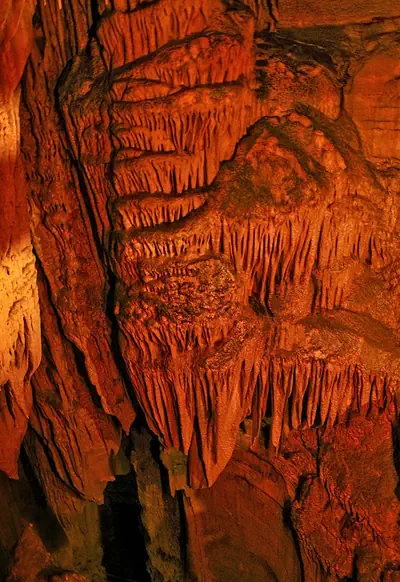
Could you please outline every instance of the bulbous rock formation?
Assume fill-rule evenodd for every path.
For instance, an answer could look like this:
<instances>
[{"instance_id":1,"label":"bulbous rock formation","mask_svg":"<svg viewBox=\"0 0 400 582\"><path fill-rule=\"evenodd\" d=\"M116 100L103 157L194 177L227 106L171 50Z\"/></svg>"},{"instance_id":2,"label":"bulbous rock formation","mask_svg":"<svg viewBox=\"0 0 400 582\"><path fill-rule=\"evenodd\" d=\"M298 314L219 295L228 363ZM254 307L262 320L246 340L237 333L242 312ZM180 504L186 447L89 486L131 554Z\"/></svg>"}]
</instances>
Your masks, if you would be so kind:
<instances>
[{"instance_id":1,"label":"bulbous rock formation","mask_svg":"<svg viewBox=\"0 0 400 582\"><path fill-rule=\"evenodd\" d=\"M11 436L0 441L0 468L15 479L18 451L29 421L20 461L21 489L5 480L4 498L17 506L16 526L4 521L17 544L8 579L21 579L21 548L37 547L54 570L32 572L32 579L126 579L172 581L268 580L317 582L356 579L364 582L400 579L398 478L399 462L398 394L400 387L399 215L398 72L400 8L383 0L373 6L345 1L339 3L248 0L87 0L39 1L33 19L33 49L22 81L21 130L24 179L13 171L17 161L17 130L5 132L9 160L4 164L6 217L3 271L0 280L6 334L0 338L2 405L0 423ZM16 122L18 83L27 54L25 43L16 43L20 73L0 84L6 114ZM6 43L18 38L32 15L22 6L3 13L21 29L0 28ZM37 283L27 220L17 225L13 214L26 197L37 267ZM42 503L36 512L21 510L21 490ZM40 299L42 355L38 346L38 295ZM57 531L57 540L48 539L49 527ZM0 75L11 66L3 59Z\"/></svg>"}]
</instances>

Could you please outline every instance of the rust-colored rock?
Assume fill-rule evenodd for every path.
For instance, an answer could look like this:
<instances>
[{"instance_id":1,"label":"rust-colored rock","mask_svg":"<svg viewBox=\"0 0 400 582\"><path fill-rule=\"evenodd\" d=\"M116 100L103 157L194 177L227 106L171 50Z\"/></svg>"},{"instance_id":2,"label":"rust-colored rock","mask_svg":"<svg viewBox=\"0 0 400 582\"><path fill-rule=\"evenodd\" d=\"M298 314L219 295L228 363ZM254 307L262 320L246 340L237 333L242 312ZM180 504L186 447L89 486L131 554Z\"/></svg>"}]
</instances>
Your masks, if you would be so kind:
<instances>
[{"instance_id":1,"label":"rust-colored rock","mask_svg":"<svg viewBox=\"0 0 400 582\"><path fill-rule=\"evenodd\" d=\"M52 560L50 555L46 550L32 524L28 524L23 531L14 551L14 555L11 563L9 572L6 578L6 582L43 582L46 578L42 572L51 564Z\"/></svg>"},{"instance_id":2,"label":"rust-colored rock","mask_svg":"<svg viewBox=\"0 0 400 582\"><path fill-rule=\"evenodd\" d=\"M375 161L387 162L397 166L400 156L400 148L398 140L398 132L400 128L400 109L399 64L400 50L399 46L381 47L378 43L372 52L362 61L359 70L350 84L346 97L346 108L358 127L366 155Z\"/></svg>"},{"instance_id":3,"label":"rust-colored rock","mask_svg":"<svg viewBox=\"0 0 400 582\"><path fill-rule=\"evenodd\" d=\"M283 518L286 503L289 499L284 481L278 472L268 464L263 463L257 456L247 455L242 449L237 449L232 459L219 479L211 489L191 492L185 500L189 537L190 566L195 573L199 581L238 579L248 582L255 580L301 580L301 566L294 539Z\"/></svg>"},{"instance_id":4,"label":"rust-colored rock","mask_svg":"<svg viewBox=\"0 0 400 582\"><path fill-rule=\"evenodd\" d=\"M89 582L88 578L82 575L72 572L60 572L55 566L51 556L46 550L42 543L38 534L32 524L28 524L23 531L19 540L14 550L13 558L5 582Z\"/></svg>"},{"instance_id":5,"label":"rust-colored rock","mask_svg":"<svg viewBox=\"0 0 400 582\"><path fill-rule=\"evenodd\" d=\"M4 226L0 235L0 355L0 469L16 478L18 452L29 422L21 463L24 485L44 505L33 521L39 535L24 529L9 575L35 580L103 580L131 577L162 582L245 580L291 582L388 581L400 576L398 477L400 473L398 411L400 372L400 197L398 88L400 9L395 3L237 0L39 0L30 28L31 4L0 8L0 114L5 118L0 176L4 185ZM47 524L56 523L62 540L56 548L40 546ZM54 569L44 572L25 559L24 552L39 555ZM19 82L33 36L33 49L22 82L22 105L18 113ZM9 486L5 497L20 506L19 496ZM21 511L14 533L19 535L25 521ZM12 530L11 516L6 512L5 532ZM18 121L21 125L21 158L18 149ZM42 360L38 340L40 323L42 336ZM101 564L101 535L106 556ZM30 230L37 264L35 271Z\"/></svg>"},{"instance_id":6,"label":"rust-colored rock","mask_svg":"<svg viewBox=\"0 0 400 582\"><path fill-rule=\"evenodd\" d=\"M366 23L380 19L397 19L400 15L400 9L398 5L388 0L379 0L373 3L365 3L360 0L333 0L330 2L323 2L315 0L309 0L305 3L300 0L282 0L279 3L279 22L282 27L305 27L318 26L341 25L352 23Z\"/></svg>"}]
</instances>

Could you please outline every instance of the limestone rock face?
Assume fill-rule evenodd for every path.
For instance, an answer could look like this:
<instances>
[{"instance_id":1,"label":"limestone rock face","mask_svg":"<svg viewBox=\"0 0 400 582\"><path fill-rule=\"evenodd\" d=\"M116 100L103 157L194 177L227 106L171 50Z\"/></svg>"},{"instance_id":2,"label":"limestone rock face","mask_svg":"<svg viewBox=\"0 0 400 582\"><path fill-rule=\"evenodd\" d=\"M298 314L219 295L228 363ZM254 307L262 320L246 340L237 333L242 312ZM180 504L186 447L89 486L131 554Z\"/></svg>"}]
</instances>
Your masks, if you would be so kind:
<instances>
[{"instance_id":1,"label":"limestone rock face","mask_svg":"<svg viewBox=\"0 0 400 582\"><path fill-rule=\"evenodd\" d=\"M386 47L378 45L371 55L365 59L355 76L346 95L346 106L359 131L366 155L376 162L387 162L396 165L400 156L400 149L398 137L398 132L400 128L400 113L399 62L400 50L398 45Z\"/></svg>"},{"instance_id":2,"label":"limestone rock face","mask_svg":"<svg viewBox=\"0 0 400 582\"><path fill-rule=\"evenodd\" d=\"M388 0L379 0L373 3L365 3L360 0L333 0L330 2L319 2L316 0L307 0L307 2L302 2L299 0L281 0L279 3L279 22L282 27L305 27L316 26L345 25L353 23L367 23L375 20L397 18L400 16L400 10L398 5Z\"/></svg>"},{"instance_id":3,"label":"limestone rock face","mask_svg":"<svg viewBox=\"0 0 400 582\"><path fill-rule=\"evenodd\" d=\"M24 176L19 158L20 134L19 108L20 94L19 82L31 47L31 22L34 8L32 0L13 2L5 0L0 7L0 173L1 195L0 270L0 459L0 469L13 478L18 477L17 466L19 450L28 422L32 405L31 377L40 362L40 322L35 263L32 251Z\"/></svg>"},{"instance_id":4,"label":"limestone rock face","mask_svg":"<svg viewBox=\"0 0 400 582\"><path fill-rule=\"evenodd\" d=\"M5 225L0 235L0 384L0 469L16 478L19 446L26 432L20 466L34 497L42 501L35 520L39 542L50 523L57 523L59 543L42 549L51 570L31 572L32 580L127 579L173 582L233 580L299 582L396 580L400 575L398 478L399 454L398 402L400 386L400 252L399 55L400 7L393 3L238 0L38 0L35 10L22 2L0 9L0 115L4 116L0 169L4 190ZM19 497L10 486L6 495L18 508L15 533L20 547L31 546ZM32 49L20 88L19 84L32 36Z\"/></svg>"},{"instance_id":5,"label":"limestone rock face","mask_svg":"<svg viewBox=\"0 0 400 582\"><path fill-rule=\"evenodd\" d=\"M4 582L89 582L85 576L72 572L58 572L53 563L52 557L46 550L32 524L28 524L24 530L15 548L9 571ZM52 570L56 572L52 574Z\"/></svg>"}]
</instances>

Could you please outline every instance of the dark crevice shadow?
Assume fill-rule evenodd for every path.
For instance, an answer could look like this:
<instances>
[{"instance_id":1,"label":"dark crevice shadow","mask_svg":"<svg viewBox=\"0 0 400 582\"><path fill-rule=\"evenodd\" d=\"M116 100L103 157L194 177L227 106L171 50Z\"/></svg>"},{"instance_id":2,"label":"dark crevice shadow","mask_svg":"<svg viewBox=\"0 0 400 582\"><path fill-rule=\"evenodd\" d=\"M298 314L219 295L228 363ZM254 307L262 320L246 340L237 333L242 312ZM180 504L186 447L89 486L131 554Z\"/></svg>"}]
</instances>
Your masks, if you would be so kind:
<instances>
[{"instance_id":1,"label":"dark crevice shadow","mask_svg":"<svg viewBox=\"0 0 400 582\"><path fill-rule=\"evenodd\" d=\"M179 540L180 546L181 558L183 569L187 576L190 581L191 579L190 574L191 576L189 561L189 533L188 531L186 515L184 503L184 491L177 491L176 494L178 504L180 523L180 531Z\"/></svg>"},{"instance_id":2,"label":"dark crevice shadow","mask_svg":"<svg viewBox=\"0 0 400 582\"><path fill-rule=\"evenodd\" d=\"M101 17L100 12L99 14L98 4L97 0L90 0L90 4L91 14L92 24L89 30L89 38L91 38L95 36Z\"/></svg>"},{"instance_id":3,"label":"dark crevice shadow","mask_svg":"<svg viewBox=\"0 0 400 582\"><path fill-rule=\"evenodd\" d=\"M130 377L126 361L122 353L119 337L121 331L114 311L116 303L117 283L117 277L109 266L107 266L106 277L108 287L108 291L106 299L106 313L110 326L110 345L113 358L125 387L126 392L135 411L136 415L135 421L135 426L147 426L144 413L139 403L133 386Z\"/></svg>"},{"instance_id":4,"label":"dark crevice shadow","mask_svg":"<svg viewBox=\"0 0 400 582\"><path fill-rule=\"evenodd\" d=\"M106 570L109 581L150 582L151 578L147 570L148 555L146 549L146 535L142 526L140 514L141 510L139 501L135 475L132 470L129 474L117 476L115 481L109 483L104 492L104 505L100 507L100 513L103 553L103 560L102 564Z\"/></svg>"},{"instance_id":5,"label":"dark crevice shadow","mask_svg":"<svg viewBox=\"0 0 400 582\"><path fill-rule=\"evenodd\" d=\"M392 434L393 456L393 461L395 469L399 479L396 487L394 492L398 500L400 501L400 425L396 422L392 427Z\"/></svg>"},{"instance_id":6,"label":"dark crevice shadow","mask_svg":"<svg viewBox=\"0 0 400 582\"><path fill-rule=\"evenodd\" d=\"M22 517L34 524L41 539L46 549L50 553L54 553L61 548L68 545L68 539L61 525L52 511L47 502L45 494L27 453L25 449L26 444L21 447L20 456L20 463L23 474L20 474L20 479L24 486L28 487L32 496L34 507L28 503L19 505Z\"/></svg>"}]
</instances>

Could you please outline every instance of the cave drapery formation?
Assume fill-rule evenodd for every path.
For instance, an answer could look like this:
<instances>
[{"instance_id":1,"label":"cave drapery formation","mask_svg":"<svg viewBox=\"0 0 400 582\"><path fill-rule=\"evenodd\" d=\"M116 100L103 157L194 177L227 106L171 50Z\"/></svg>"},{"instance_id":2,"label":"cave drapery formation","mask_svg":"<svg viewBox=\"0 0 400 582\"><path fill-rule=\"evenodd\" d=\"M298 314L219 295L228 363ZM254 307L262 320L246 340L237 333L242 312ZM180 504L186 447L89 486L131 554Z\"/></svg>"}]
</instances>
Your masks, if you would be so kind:
<instances>
[{"instance_id":1,"label":"cave drapery formation","mask_svg":"<svg viewBox=\"0 0 400 582\"><path fill-rule=\"evenodd\" d=\"M400 367L400 3L392 0L307 0L1 0L0 11L0 575L9 582L134 580L138 582L279 582L400 581L400 428L398 422Z\"/></svg>"}]
</instances>

